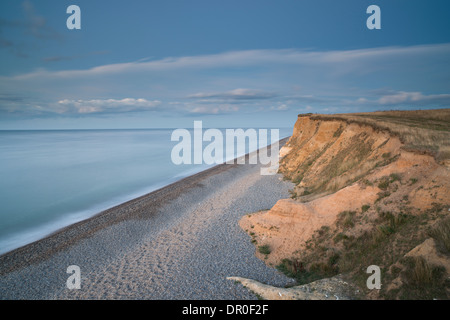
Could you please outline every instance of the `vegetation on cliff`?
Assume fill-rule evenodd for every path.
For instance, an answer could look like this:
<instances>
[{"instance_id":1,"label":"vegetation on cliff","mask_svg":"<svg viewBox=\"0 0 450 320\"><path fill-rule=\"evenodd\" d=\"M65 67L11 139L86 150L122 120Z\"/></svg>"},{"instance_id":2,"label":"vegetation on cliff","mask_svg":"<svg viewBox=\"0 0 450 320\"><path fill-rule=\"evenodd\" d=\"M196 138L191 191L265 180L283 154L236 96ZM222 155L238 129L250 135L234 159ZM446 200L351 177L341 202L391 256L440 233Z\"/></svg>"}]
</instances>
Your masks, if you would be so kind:
<instances>
[{"instance_id":1,"label":"vegetation on cliff","mask_svg":"<svg viewBox=\"0 0 450 320\"><path fill-rule=\"evenodd\" d=\"M384 299L450 299L450 214L450 178L449 162L450 154L450 109L421 111L395 111L341 115L299 115L293 134L281 152L280 172L295 185L289 200L281 200L270 210L245 217L241 222L243 229L252 229L252 240L260 247L262 243L271 250L262 257L268 263L296 279L299 285L320 279L340 275L358 287L363 298ZM366 285L366 268L371 265L380 266L382 274L382 290L369 290Z\"/></svg>"}]
</instances>

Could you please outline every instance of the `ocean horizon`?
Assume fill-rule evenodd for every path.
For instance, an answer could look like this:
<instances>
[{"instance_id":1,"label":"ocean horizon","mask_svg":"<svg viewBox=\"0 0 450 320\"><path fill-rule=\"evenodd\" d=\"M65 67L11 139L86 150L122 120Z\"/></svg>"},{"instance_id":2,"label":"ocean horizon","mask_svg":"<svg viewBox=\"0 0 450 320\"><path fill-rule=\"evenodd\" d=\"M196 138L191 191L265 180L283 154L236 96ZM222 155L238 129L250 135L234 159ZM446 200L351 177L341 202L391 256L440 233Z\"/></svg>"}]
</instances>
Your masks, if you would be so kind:
<instances>
[{"instance_id":1,"label":"ocean horizon","mask_svg":"<svg viewBox=\"0 0 450 320\"><path fill-rule=\"evenodd\" d=\"M178 143L170 140L174 127L161 129L73 129L51 130L0 130L0 201L2 205L0 212L0 255L40 239L60 229L89 218L107 209L151 192L216 165L199 164L185 165L175 165L171 160L171 150ZM279 128L279 140L292 134L292 128ZM249 143L246 150L237 150L236 158L254 150L248 149Z\"/></svg>"}]
</instances>

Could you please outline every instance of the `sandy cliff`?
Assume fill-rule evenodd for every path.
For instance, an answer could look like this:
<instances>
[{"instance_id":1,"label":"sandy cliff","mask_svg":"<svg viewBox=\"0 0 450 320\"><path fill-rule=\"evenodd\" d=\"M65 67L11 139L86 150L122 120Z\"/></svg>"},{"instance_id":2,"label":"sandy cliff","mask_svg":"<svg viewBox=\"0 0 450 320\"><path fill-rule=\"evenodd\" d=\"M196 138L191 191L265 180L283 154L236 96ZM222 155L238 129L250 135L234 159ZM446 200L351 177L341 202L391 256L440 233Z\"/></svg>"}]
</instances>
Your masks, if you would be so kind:
<instances>
[{"instance_id":1,"label":"sandy cliff","mask_svg":"<svg viewBox=\"0 0 450 320\"><path fill-rule=\"evenodd\" d=\"M281 199L269 210L248 215L240 221L241 227L248 232L257 248L256 254L270 265L275 266L297 278L301 284L343 273L363 291L367 298L411 298L420 297L421 285L428 287L426 297L449 298L449 272L448 231L445 227L450 225L448 217L450 182L449 168L437 162L433 155L406 150L401 139L387 130L382 130L377 127L334 119L323 119L309 115L300 115L295 125L292 136L280 152L280 172L295 183L291 199ZM371 264L380 265L385 275L383 290L368 291L363 280L368 277L360 272ZM427 274L415 275L432 278L413 282L414 275L421 272L419 258L424 260ZM443 225L445 230L438 230Z\"/></svg>"}]
</instances>

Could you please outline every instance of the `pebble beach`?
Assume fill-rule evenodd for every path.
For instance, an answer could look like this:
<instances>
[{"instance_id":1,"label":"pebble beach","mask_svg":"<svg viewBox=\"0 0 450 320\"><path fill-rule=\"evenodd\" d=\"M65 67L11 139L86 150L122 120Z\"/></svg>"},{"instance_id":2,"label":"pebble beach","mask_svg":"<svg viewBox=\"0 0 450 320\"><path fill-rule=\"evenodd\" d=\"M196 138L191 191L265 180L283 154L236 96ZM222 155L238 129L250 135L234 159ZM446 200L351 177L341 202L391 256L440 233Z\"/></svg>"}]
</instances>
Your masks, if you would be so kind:
<instances>
[{"instance_id":1,"label":"pebble beach","mask_svg":"<svg viewBox=\"0 0 450 320\"><path fill-rule=\"evenodd\" d=\"M281 175L261 175L259 164L222 164L189 177L146 195L102 212L91 218L63 229L48 237L0 256L0 299L7 300L26 299L49 300L68 299L95 300L100 299L117 300L121 299L146 300L239 300L258 299L255 295L241 285L225 278L234 276L251 279L273 286L284 286L293 282L274 268L268 266L255 256L255 248L248 234L240 228L238 223L241 217L250 213L271 208L279 199L288 198L292 183L283 180ZM78 266L81 274L81 289L68 289L66 283L69 276L66 269L72 265Z\"/></svg>"}]
</instances>

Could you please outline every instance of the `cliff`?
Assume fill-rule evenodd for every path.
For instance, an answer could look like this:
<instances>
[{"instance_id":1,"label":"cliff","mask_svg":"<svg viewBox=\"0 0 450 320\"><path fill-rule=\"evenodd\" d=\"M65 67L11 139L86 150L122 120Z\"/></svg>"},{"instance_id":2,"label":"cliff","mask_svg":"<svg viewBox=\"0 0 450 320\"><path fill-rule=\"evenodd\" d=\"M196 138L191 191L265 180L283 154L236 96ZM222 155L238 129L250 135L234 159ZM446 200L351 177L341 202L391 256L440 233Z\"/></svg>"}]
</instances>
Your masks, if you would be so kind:
<instances>
[{"instance_id":1,"label":"cliff","mask_svg":"<svg viewBox=\"0 0 450 320\"><path fill-rule=\"evenodd\" d=\"M299 115L290 139L280 151L279 173L294 183L291 199L281 199L269 210L248 215L240 221L241 227L248 232L257 248L256 254L268 264L297 279L299 285L339 275L355 286L364 298L384 299L413 298L449 298L450 252L450 197L450 179L447 154L450 130L450 109L436 111L445 116L433 118L433 127L428 121L432 112L427 113L427 118L422 114L401 113L394 116L390 112L376 115L383 119L373 122L373 114L328 116L322 115ZM364 270L371 265L378 265L383 272L382 290L369 290L366 285L367 275ZM440 138L429 139L430 144L420 142L431 136ZM412 122L421 124L413 130Z\"/></svg>"},{"instance_id":2,"label":"cliff","mask_svg":"<svg viewBox=\"0 0 450 320\"><path fill-rule=\"evenodd\" d=\"M309 116L300 116L295 124L292 136L281 152L286 155L280 161L280 172L296 184L295 198L313 193L317 194L334 192L366 175L372 169L394 160L399 156L401 144L399 138L391 136L388 132L376 131L372 128L354 123L348 124L339 120L314 120Z\"/></svg>"}]
</instances>

